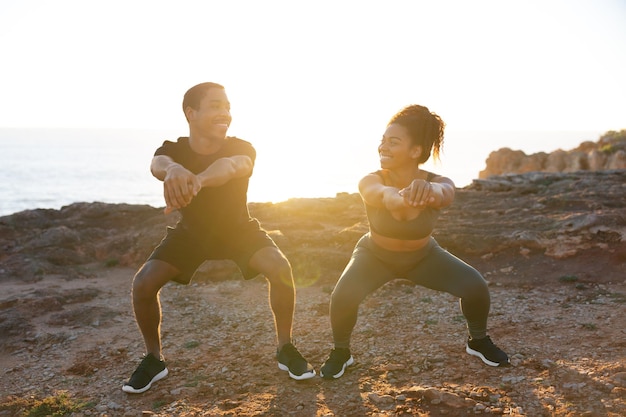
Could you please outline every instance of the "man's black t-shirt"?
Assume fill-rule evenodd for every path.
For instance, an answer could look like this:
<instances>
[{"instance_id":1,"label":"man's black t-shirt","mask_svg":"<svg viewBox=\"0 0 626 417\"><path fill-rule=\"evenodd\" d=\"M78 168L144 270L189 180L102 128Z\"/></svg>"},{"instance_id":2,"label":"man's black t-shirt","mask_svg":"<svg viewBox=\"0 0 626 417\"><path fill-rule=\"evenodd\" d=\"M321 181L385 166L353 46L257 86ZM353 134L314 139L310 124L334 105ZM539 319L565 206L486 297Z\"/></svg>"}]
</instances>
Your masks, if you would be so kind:
<instances>
[{"instance_id":1,"label":"man's black t-shirt","mask_svg":"<svg viewBox=\"0 0 626 417\"><path fill-rule=\"evenodd\" d=\"M248 176L234 179L218 187L203 187L189 205L179 210L182 214L181 225L193 233L197 233L205 237L212 237L221 239L236 238L238 232L245 230L250 227L259 228L258 222L250 217L247 205ZM156 150L155 155L165 155L195 174L200 173L218 159L238 155L245 155L251 158L254 165L257 152L249 142L233 137L227 137L222 146L216 153L209 155L198 154L191 149L188 137L180 137L176 142L166 141Z\"/></svg>"}]
</instances>

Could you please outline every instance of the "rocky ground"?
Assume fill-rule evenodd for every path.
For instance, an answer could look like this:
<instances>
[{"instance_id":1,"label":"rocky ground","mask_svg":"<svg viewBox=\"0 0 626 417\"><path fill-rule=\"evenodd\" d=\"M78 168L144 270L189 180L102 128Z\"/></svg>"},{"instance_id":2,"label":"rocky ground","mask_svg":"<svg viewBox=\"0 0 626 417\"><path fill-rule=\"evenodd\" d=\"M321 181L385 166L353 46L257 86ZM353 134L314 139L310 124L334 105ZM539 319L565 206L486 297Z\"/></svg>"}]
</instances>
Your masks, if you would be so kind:
<instances>
[{"instance_id":1,"label":"rocky ground","mask_svg":"<svg viewBox=\"0 0 626 417\"><path fill-rule=\"evenodd\" d=\"M57 210L31 210L0 218L0 416L29 415L120 416L445 416L484 415L535 416L626 416L626 174L625 170L560 174L528 174L477 180L471 186L458 190L455 204L443 213L436 236L440 244L481 270L490 284L492 299L490 335L512 357L512 367L492 368L464 352L465 330L457 299L397 280L386 285L364 302L353 340L354 364L339 381L318 379L296 382L278 370L274 359L275 339L264 279L243 281L232 262L205 263L190 286L167 285L162 292L164 349L171 374L143 395L126 395L120 388L140 359L144 349L132 316L129 293L133 273L177 215L164 216L161 209L141 206L80 203ZM330 199L298 199L276 204L250 204L250 209L290 258L296 275L298 295L294 334L298 348L318 369L332 346L328 314L329 295L359 236L368 228L359 196L342 194Z\"/></svg>"}]
</instances>

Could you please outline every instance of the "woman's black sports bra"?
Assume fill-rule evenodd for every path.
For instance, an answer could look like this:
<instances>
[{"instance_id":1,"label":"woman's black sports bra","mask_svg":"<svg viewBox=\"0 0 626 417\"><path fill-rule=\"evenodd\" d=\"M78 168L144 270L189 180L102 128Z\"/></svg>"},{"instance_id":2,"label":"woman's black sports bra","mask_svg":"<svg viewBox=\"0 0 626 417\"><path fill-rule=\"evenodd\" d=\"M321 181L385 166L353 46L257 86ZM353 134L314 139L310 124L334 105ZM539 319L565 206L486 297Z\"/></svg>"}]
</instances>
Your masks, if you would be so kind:
<instances>
[{"instance_id":1,"label":"woman's black sports bra","mask_svg":"<svg viewBox=\"0 0 626 417\"><path fill-rule=\"evenodd\" d=\"M398 220L392 216L391 212L383 207L375 207L365 203L366 211L369 223L370 229L380 235L391 238L403 240L416 240L424 238L430 235L433 230L439 215L439 210L427 206L416 218L409 220ZM381 171L377 171L373 173L379 175L386 184L385 177ZM429 181L437 175L429 172L426 181Z\"/></svg>"}]
</instances>

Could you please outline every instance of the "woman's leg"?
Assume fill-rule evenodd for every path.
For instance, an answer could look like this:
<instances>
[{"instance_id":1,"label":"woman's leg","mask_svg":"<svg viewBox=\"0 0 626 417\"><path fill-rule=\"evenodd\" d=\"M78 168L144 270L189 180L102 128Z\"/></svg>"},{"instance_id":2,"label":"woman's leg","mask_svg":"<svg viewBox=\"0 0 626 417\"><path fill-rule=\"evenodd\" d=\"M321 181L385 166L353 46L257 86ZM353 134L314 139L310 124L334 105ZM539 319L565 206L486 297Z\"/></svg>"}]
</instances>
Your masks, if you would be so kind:
<instances>
[{"instance_id":1,"label":"woman's leg","mask_svg":"<svg viewBox=\"0 0 626 417\"><path fill-rule=\"evenodd\" d=\"M475 339L480 339L486 337L487 327L487 322L490 306L490 296L486 281L476 269L437 245L431 249L429 254L413 269L407 274L407 278L419 285L435 290L447 292L459 298L461 310L466 319L470 336Z\"/></svg>"},{"instance_id":2,"label":"woman's leg","mask_svg":"<svg viewBox=\"0 0 626 417\"><path fill-rule=\"evenodd\" d=\"M373 292L391 279L396 278L392 272L370 252L368 248L361 245L357 245L349 262L332 292L330 306L330 317L335 348L349 348L351 335L357 320L359 306L365 297Z\"/></svg>"}]
</instances>

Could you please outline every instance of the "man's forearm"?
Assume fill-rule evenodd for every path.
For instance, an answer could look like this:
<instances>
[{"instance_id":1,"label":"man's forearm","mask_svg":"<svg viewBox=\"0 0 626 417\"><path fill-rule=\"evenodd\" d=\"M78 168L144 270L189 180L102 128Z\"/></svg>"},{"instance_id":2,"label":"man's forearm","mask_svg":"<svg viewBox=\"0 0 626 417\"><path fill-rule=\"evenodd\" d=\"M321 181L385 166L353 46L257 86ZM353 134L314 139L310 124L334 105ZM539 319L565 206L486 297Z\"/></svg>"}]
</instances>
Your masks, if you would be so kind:
<instances>
[{"instance_id":1,"label":"man's forearm","mask_svg":"<svg viewBox=\"0 0 626 417\"><path fill-rule=\"evenodd\" d=\"M168 156L164 155L158 155L153 158L151 164L150 169L153 176L162 181L165 179L168 170L176 166L181 166Z\"/></svg>"},{"instance_id":2,"label":"man's forearm","mask_svg":"<svg viewBox=\"0 0 626 417\"><path fill-rule=\"evenodd\" d=\"M249 157L241 155L242 156L237 156L219 159L212 164L204 171L197 175L203 187L215 187L220 186L235 178L238 178L250 175L252 168L252 162Z\"/></svg>"}]
</instances>

